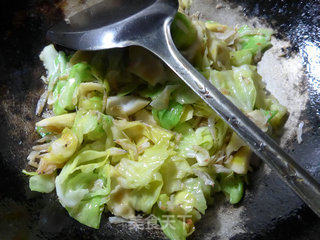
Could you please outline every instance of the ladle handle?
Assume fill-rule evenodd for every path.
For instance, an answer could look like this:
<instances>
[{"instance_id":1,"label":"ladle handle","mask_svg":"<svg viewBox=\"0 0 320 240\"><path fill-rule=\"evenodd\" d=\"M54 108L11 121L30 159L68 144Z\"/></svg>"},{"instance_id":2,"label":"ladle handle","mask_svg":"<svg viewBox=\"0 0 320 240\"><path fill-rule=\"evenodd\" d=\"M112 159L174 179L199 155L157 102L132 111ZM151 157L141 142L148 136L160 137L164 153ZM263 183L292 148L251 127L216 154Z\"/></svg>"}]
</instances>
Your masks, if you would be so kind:
<instances>
[{"instance_id":1,"label":"ladle handle","mask_svg":"<svg viewBox=\"0 0 320 240\"><path fill-rule=\"evenodd\" d=\"M146 43L143 47L147 48L163 60L186 84L210 106L221 118L225 120L228 124L250 147L269 167L277 172L282 179L319 217L320 215L320 185L307 171L300 166L276 143L267 135L263 132L249 119L229 100L215 87L196 70L179 52L176 48L172 40L170 30L170 19L164 25L164 29L159 29L157 35L153 35Z\"/></svg>"}]
</instances>

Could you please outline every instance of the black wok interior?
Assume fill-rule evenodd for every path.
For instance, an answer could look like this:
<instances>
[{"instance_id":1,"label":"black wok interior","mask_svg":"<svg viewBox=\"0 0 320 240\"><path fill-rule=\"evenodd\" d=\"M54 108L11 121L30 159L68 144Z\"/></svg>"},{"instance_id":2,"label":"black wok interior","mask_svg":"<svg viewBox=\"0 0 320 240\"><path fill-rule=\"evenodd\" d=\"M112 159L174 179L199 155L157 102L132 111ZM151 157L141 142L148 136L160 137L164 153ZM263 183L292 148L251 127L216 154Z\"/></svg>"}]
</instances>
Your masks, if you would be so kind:
<instances>
[{"instance_id":1,"label":"black wok interior","mask_svg":"<svg viewBox=\"0 0 320 240\"><path fill-rule=\"evenodd\" d=\"M39 77L45 72L38 58L39 51L48 43L45 38L46 30L55 22L61 19L62 15L60 8L64 5L63 1L53 0L0 1L0 29L1 33L0 42L0 239L145 239L162 239L163 235L159 232L127 230L126 225L111 225L104 216L99 230L93 230L78 223L67 215L66 211L61 207L56 198L55 194L44 195L32 192L28 188L28 180L20 171L26 167L26 158L33 141L38 138L34 132L34 124L38 119L34 114L37 101L42 92L42 84ZM287 150L291 152L320 182L320 45L320 2L312 0L296 1L286 0L230 0L233 6L242 5L247 16L257 16L263 19L278 31L276 37L290 40L291 47L285 50L288 58L292 54L301 54L304 60L306 89L309 95L309 100L301 118L307 125L303 143L299 144L294 140L287 146ZM256 180L260 170L250 176L254 181L248 186L246 195L240 204L246 207L245 232L234 236L233 240L248 239L320 239L320 219L305 206L280 180L273 172L267 177L260 177ZM190 239L202 239L203 233L215 231L208 218L204 218L199 223L198 229ZM307 44L313 46L313 60L306 50ZM263 184L263 192L257 189Z\"/></svg>"}]
</instances>

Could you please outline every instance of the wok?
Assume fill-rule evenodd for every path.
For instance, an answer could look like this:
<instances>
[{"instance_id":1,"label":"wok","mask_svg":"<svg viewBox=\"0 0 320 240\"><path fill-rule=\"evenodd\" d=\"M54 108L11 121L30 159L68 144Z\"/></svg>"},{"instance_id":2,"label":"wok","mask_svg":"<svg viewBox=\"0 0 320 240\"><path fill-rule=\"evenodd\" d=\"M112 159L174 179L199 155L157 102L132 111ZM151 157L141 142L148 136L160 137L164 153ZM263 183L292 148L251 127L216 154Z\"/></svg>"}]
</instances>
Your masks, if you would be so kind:
<instances>
[{"instance_id":1,"label":"wok","mask_svg":"<svg viewBox=\"0 0 320 240\"><path fill-rule=\"evenodd\" d=\"M45 38L46 30L65 15L71 14L70 10L91 1L24 0L1 1L0 78L0 230L0 239L156 239L164 239L162 232L121 224L110 224L107 219L108 214L104 216L99 230L90 229L73 220L59 204L54 194L44 195L32 192L28 188L28 179L20 171L26 167L28 151L38 137L34 132L34 124L38 119L34 114L37 101L44 89L39 77L45 73L38 58L39 51L48 43ZM283 132L277 136L279 141L316 179L320 180L320 58L320 1L228 0L195 0L190 12L200 11L202 18L216 20L229 25L248 23L252 25L272 27L277 32L273 41L274 47L266 53L259 68L267 87L291 112ZM250 176L250 183L247 187L244 199L237 206L231 206L217 196L215 206L208 209L190 239L320 239L320 221L286 185L264 164L256 164L255 170ZM299 145L296 139L296 128L303 122L303 142Z\"/></svg>"}]
</instances>

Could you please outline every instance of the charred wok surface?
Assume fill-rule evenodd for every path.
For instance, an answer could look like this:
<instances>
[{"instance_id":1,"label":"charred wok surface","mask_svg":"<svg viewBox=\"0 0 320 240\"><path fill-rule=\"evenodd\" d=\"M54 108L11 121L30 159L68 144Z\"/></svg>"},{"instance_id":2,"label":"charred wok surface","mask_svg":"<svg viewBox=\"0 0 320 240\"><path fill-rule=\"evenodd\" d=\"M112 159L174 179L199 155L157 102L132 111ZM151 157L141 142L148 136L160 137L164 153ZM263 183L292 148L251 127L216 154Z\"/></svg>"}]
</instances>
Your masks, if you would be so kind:
<instances>
[{"instance_id":1,"label":"charred wok surface","mask_svg":"<svg viewBox=\"0 0 320 240\"><path fill-rule=\"evenodd\" d=\"M44 71L38 59L38 54L45 44L45 31L49 26L62 17L61 10L66 2L60 1L46 1L42 0L18 1L1 1L0 6L1 11L0 68L1 72L0 83L0 186L0 239L91 239L95 237L99 239L163 239L161 233L129 229L127 225L112 225L104 220L99 231L93 230L83 226L70 218L54 197L30 192L27 185L27 178L22 175L21 171L26 165L26 157L33 142L37 137L34 132L35 112L36 103L42 92L42 84L39 79ZM319 163L318 156L320 151L319 110L319 76L313 70L317 63L311 56L312 51L318 51L314 46L319 46L319 4L314 1L238 1L232 0L233 4L241 4L244 8L244 12L249 16L258 16L266 19L274 28L278 29L279 37L290 39L293 44L287 53L297 52L304 57L306 70L309 77L306 82L308 86L309 100L307 108L301 118L309 124L302 146L292 141L290 148L294 150L293 154L302 160L302 164L314 173L319 173ZM244 227L241 234L237 234L233 239L284 239L296 235L297 239L301 239L309 225L314 225L317 219L273 173L266 177L262 175L263 171L259 169L252 177L252 183L248 188L248 194L240 204L244 209L240 217L244 222ZM211 209L208 214L199 224L198 230L191 238L198 239L216 237L215 232L220 226L213 226L212 221L215 217L215 209ZM320 234L316 229L314 235L310 235L311 240Z\"/></svg>"}]
</instances>

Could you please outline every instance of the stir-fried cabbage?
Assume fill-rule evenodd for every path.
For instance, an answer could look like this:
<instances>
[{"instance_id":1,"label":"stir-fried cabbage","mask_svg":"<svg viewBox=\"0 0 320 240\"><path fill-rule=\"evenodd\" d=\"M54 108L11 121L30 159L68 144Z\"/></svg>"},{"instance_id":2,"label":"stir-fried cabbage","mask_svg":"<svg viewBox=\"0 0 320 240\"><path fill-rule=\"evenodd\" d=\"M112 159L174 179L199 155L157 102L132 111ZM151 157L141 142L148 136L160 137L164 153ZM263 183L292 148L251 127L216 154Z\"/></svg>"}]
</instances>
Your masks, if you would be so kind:
<instances>
[{"instance_id":1,"label":"stir-fried cabbage","mask_svg":"<svg viewBox=\"0 0 320 240\"><path fill-rule=\"evenodd\" d=\"M100 151L86 150L88 151L83 151L76 155L65 165L60 173L55 180L56 190L60 203L66 208L70 215L80 222L94 228L99 228L100 220L105 204L109 200L110 186L110 166L108 162L108 151L98 152Z\"/></svg>"},{"instance_id":2,"label":"stir-fried cabbage","mask_svg":"<svg viewBox=\"0 0 320 240\"><path fill-rule=\"evenodd\" d=\"M239 203L244 193L246 175L250 169L251 150L228 126L225 122L180 80L160 59L141 47L133 47L93 52L78 51L68 58L63 52L56 51L53 45L46 46L40 55L48 74L44 80L48 85L39 105L41 109L47 104L47 110L52 112L51 116L36 123L36 130L42 138L38 141L39 145L34 146L28 158L30 164L34 169L30 172L24 171L30 178L29 185L31 190L46 193L52 192L55 188L60 203L74 219L88 226L95 228L99 227L102 212L106 210L119 217L135 220L137 213L154 214L168 238L175 240L183 240L195 230L194 224L214 201L215 192L223 192L231 204ZM287 111L274 97L266 92L265 87L255 65L262 55L270 46L271 31L263 29L256 29L246 26L234 29L213 21L202 22L181 12L190 6L190 0L180 0L180 11L173 22L171 31L174 42L188 60L215 86L250 118L259 127L266 132L280 128L284 122Z\"/></svg>"}]
</instances>

